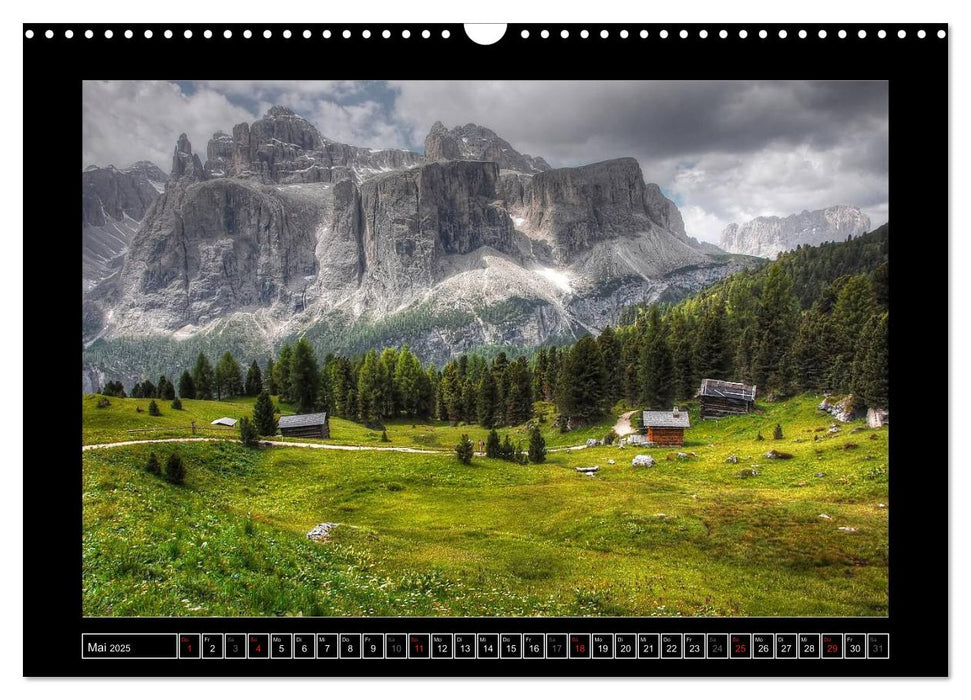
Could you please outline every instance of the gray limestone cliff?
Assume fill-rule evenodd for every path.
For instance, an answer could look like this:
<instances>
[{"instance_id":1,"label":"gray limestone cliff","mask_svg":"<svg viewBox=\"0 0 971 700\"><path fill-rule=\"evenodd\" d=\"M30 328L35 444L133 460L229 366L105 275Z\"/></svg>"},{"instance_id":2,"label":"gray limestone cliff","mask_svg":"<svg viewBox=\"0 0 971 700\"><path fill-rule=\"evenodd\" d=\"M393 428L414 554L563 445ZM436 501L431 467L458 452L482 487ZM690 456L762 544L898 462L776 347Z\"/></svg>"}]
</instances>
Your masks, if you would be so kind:
<instances>
[{"instance_id":1,"label":"gray limestone cliff","mask_svg":"<svg viewBox=\"0 0 971 700\"><path fill-rule=\"evenodd\" d=\"M722 232L720 246L729 252L774 259L781 252L793 249L800 245L816 245L831 241L841 241L868 231L871 225L870 219L859 208L845 205L836 205L821 210L807 211L785 217L769 216L759 217L741 225L732 223Z\"/></svg>"}]
</instances>

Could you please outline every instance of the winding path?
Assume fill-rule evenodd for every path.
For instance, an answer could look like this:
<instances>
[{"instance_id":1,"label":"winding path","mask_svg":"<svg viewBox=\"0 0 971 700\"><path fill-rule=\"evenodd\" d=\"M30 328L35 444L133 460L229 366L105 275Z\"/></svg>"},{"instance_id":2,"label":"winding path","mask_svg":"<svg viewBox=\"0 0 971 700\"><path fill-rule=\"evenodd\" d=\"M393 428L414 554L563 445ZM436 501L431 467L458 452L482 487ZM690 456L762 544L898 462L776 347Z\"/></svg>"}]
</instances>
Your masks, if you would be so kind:
<instances>
[{"instance_id":1,"label":"winding path","mask_svg":"<svg viewBox=\"0 0 971 700\"><path fill-rule=\"evenodd\" d=\"M635 432L630 420L631 416L637 411L630 411L621 415L614 426L613 430L620 438Z\"/></svg>"},{"instance_id":2,"label":"winding path","mask_svg":"<svg viewBox=\"0 0 971 700\"><path fill-rule=\"evenodd\" d=\"M420 454L451 454L452 451L434 450L406 447L389 447L358 445L346 445L280 441L260 440L259 444L263 446L282 447L290 447L350 451L374 451L397 452ZM82 445L82 452L97 449L104 449L145 444L173 443L212 442L230 442L239 443L239 440L223 438L196 437L194 438L174 438L135 440L86 445ZM586 445L550 448L546 452L557 452L581 449L585 449ZM484 456L484 453L475 452L476 456Z\"/></svg>"}]
</instances>

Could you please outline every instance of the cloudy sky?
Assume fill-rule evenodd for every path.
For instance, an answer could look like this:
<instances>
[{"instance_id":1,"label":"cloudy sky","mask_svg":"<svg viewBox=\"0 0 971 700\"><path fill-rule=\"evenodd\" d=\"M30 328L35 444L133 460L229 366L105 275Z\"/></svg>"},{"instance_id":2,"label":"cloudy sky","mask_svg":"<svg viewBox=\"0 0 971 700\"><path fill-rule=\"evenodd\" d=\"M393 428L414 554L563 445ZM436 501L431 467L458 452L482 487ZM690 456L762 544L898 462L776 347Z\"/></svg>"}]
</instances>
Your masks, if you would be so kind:
<instances>
[{"instance_id":1,"label":"cloudy sky","mask_svg":"<svg viewBox=\"0 0 971 700\"><path fill-rule=\"evenodd\" d=\"M287 105L317 125L322 134L334 140L368 147L401 147L420 151L431 124L438 119L450 127L471 122L491 128L521 152L542 156L554 167L578 165L623 156L637 157L647 181L656 183L680 206L689 235L715 242L728 222L743 222L760 215L782 215L838 204L861 206L876 227L888 218L888 94L886 82L739 82L659 81L563 82L271 81L123 82L85 82L83 93L83 166L113 164L121 168L138 160L151 160L168 172L176 139L182 131L188 134L195 150L204 158L207 139L217 130L230 131L235 123L256 120L273 104Z\"/></svg>"}]
</instances>

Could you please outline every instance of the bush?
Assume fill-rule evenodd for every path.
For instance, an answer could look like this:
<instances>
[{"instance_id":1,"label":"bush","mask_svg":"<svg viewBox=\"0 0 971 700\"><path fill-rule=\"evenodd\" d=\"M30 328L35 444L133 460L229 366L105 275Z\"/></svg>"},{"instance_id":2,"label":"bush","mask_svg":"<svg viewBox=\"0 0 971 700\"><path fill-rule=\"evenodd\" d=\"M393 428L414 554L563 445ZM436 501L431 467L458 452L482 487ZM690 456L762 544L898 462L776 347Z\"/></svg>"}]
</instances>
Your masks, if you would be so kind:
<instances>
[{"instance_id":1,"label":"bush","mask_svg":"<svg viewBox=\"0 0 971 700\"><path fill-rule=\"evenodd\" d=\"M256 426L249 418L244 416L239 420L239 429L241 442L245 445L252 447L257 445L259 436Z\"/></svg>"},{"instance_id":2,"label":"bush","mask_svg":"<svg viewBox=\"0 0 971 700\"><path fill-rule=\"evenodd\" d=\"M171 408L175 410L182 410L183 408L182 403L179 397L175 397L171 403Z\"/></svg>"},{"instance_id":3,"label":"bush","mask_svg":"<svg viewBox=\"0 0 971 700\"><path fill-rule=\"evenodd\" d=\"M150 403L148 407L148 411L149 415L157 417L162 415L158 406L154 398Z\"/></svg>"},{"instance_id":4,"label":"bush","mask_svg":"<svg viewBox=\"0 0 971 700\"><path fill-rule=\"evenodd\" d=\"M531 432L530 437L528 451L528 458L530 462L537 463L543 463L546 459L546 446L545 441L538 426L534 426Z\"/></svg>"},{"instance_id":5,"label":"bush","mask_svg":"<svg viewBox=\"0 0 971 700\"><path fill-rule=\"evenodd\" d=\"M762 435L761 431L758 431L756 438L756 441L763 441L764 439L763 435Z\"/></svg>"},{"instance_id":6,"label":"bush","mask_svg":"<svg viewBox=\"0 0 971 700\"><path fill-rule=\"evenodd\" d=\"M146 471L157 476L161 474L161 465L160 461L155 453L151 452L145 466Z\"/></svg>"},{"instance_id":7,"label":"bush","mask_svg":"<svg viewBox=\"0 0 971 700\"><path fill-rule=\"evenodd\" d=\"M456 454L459 460L464 464L471 464L474 452L474 446L467 434L463 434L459 442L455 448Z\"/></svg>"},{"instance_id":8,"label":"bush","mask_svg":"<svg viewBox=\"0 0 971 700\"><path fill-rule=\"evenodd\" d=\"M110 406L110 401L105 397L103 396L98 399L97 408L106 408Z\"/></svg>"},{"instance_id":9,"label":"bush","mask_svg":"<svg viewBox=\"0 0 971 700\"><path fill-rule=\"evenodd\" d=\"M603 445L612 445L616 440L618 436L614 430L612 430L606 434L603 439Z\"/></svg>"},{"instance_id":10,"label":"bush","mask_svg":"<svg viewBox=\"0 0 971 700\"><path fill-rule=\"evenodd\" d=\"M182 456L177 452L173 452L168 458L165 469L165 478L171 483L177 485L183 485L185 480L186 471Z\"/></svg>"},{"instance_id":11,"label":"bush","mask_svg":"<svg viewBox=\"0 0 971 700\"><path fill-rule=\"evenodd\" d=\"M778 440L783 439L783 431L781 425L777 423L774 429L773 434L773 439Z\"/></svg>"}]
</instances>

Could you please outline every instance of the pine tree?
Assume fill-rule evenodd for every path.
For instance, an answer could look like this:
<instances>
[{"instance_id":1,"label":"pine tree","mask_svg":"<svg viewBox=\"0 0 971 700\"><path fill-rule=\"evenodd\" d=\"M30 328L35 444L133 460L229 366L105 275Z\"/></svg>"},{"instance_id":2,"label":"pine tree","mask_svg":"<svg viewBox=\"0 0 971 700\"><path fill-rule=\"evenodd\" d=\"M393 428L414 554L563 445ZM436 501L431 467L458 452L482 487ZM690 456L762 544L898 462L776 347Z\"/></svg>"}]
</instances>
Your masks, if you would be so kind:
<instances>
[{"instance_id":1,"label":"pine tree","mask_svg":"<svg viewBox=\"0 0 971 700\"><path fill-rule=\"evenodd\" d=\"M231 353L228 351L222 355L217 363L215 373L216 399L229 398L242 394L243 390L242 369Z\"/></svg>"},{"instance_id":2,"label":"pine tree","mask_svg":"<svg viewBox=\"0 0 971 700\"><path fill-rule=\"evenodd\" d=\"M196 399L194 382L191 374L186 369L182 374L179 381L179 396L184 399Z\"/></svg>"},{"instance_id":3,"label":"pine tree","mask_svg":"<svg viewBox=\"0 0 971 700\"><path fill-rule=\"evenodd\" d=\"M597 341L606 371L605 391L607 402L611 404L617 401L621 396L622 375L621 366L621 344L611 326L607 325L598 337Z\"/></svg>"},{"instance_id":4,"label":"pine tree","mask_svg":"<svg viewBox=\"0 0 971 700\"><path fill-rule=\"evenodd\" d=\"M298 413L304 414L313 412L318 393L319 371L317 363L312 347L306 338L300 338L293 350L289 380L290 384L290 399L295 405Z\"/></svg>"},{"instance_id":5,"label":"pine tree","mask_svg":"<svg viewBox=\"0 0 971 700\"><path fill-rule=\"evenodd\" d=\"M640 367L641 391L641 400L650 408L661 409L670 408L674 397L673 358L667 339L666 326L657 306L653 306L650 313L647 331L648 335L642 349Z\"/></svg>"},{"instance_id":6,"label":"pine tree","mask_svg":"<svg viewBox=\"0 0 971 700\"><path fill-rule=\"evenodd\" d=\"M262 373L257 362L254 360L248 369L245 381L245 394L248 396L257 396L263 389L263 382Z\"/></svg>"},{"instance_id":7,"label":"pine tree","mask_svg":"<svg viewBox=\"0 0 971 700\"><path fill-rule=\"evenodd\" d=\"M157 398L171 401L171 400L175 398L175 388L165 375L161 375L156 390Z\"/></svg>"},{"instance_id":8,"label":"pine tree","mask_svg":"<svg viewBox=\"0 0 971 700\"><path fill-rule=\"evenodd\" d=\"M239 427L240 439L243 445L252 447L257 445L259 436L257 428L253 422L249 418L244 416L239 421Z\"/></svg>"},{"instance_id":9,"label":"pine tree","mask_svg":"<svg viewBox=\"0 0 971 700\"><path fill-rule=\"evenodd\" d=\"M783 432L781 424L777 423L774 428L773 433L773 439L780 440L784 438Z\"/></svg>"},{"instance_id":10,"label":"pine tree","mask_svg":"<svg viewBox=\"0 0 971 700\"><path fill-rule=\"evenodd\" d=\"M150 416L158 417L162 415L160 410L155 400L154 399L150 401L148 408L148 412Z\"/></svg>"},{"instance_id":11,"label":"pine tree","mask_svg":"<svg viewBox=\"0 0 971 700\"><path fill-rule=\"evenodd\" d=\"M171 483L175 485L182 485L185 481L186 471L182 456L177 452L173 452L169 457L166 463L165 472L166 479Z\"/></svg>"},{"instance_id":12,"label":"pine tree","mask_svg":"<svg viewBox=\"0 0 971 700\"><path fill-rule=\"evenodd\" d=\"M147 461L145 469L150 473L157 476L161 474L161 464L155 452L151 452Z\"/></svg>"},{"instance_id":13,"label":"pine tree","mask_svg":"<svg viewBox=\"0 0 971 700\"><path fill-rule=\"evenodd\" d=\"M859 346L853 365L853 393L861 399L863 404L872 408L887 408L889 404L889 385L888 314L884 313L870 319L861 333Z\"/></svg>"},{"instance_id":14,"label":"pine tree","mask_svg":"<svg viewBox=\"0 0 971 700\"><path fill-rule=\"evenodd\" d=\"M802 391L821 392L827 389L831 374L831 363L837 352L837 341L830 318L815 307L803 314L792 345L789 351L789 365L791 369L791 377L797 389Z\"/></svg>"},{"instance_id":15,"label":"pine tree","mask_svg":"<svg viewBox=\"0 0 971 700\"><path fill-rule=\"evenodd\" d=\"M271 356L267 361L265 370L263 374L264 388L270 395L279 395L279 388L276 381L276 372L273 359Z\"/></svg>"},{"instance_id":16,"label":"pine tree","mask_svg":"<svg viewBox=\"0 0 971 700\"><path fill-rule=\"evenodd\" d=\"M286 403L292 403L290 380L291 364L293 352L292 347L288 344L284 344L281 348L277 361L274 366L275 378L280 400Z\"/></svg>"},{"instance_id":17,"label":"pine tree","mask_svg":"<svg viewBox=\"0 0 971 700\"><path fill-rule=\"evenodd\" d=\"M546 443L538 426L534 425L531 431L528 450L528 457L530 462L537 463L543 463L546 459Z\"/></svg>"},{"instance_id":18,"label":"pine tree","mask_svg":"<svg viewBox=\"0 0 971 700\"><path fill-rule=\"evenodd\" d=\"M194 389L195 398L207 400L212 400L215 389L215 380L214 371L210 362L207 356L200 352L197 358L192 377Z\"/></svg>"},{"instance_id":19,"label":"pine tree","mask_svg":"<svg viewBox=\"0 0 971 700\"><path fill-rule=\"evenodd\" d=\"M702 317L699 329L695 357L695 367L699 378L724 379L730 379L731 369L731 358L724 304L721 299L716 297Z\"/></svg>"},{"instance_id":20,"label":"pine tree","mask_svg":"<svg viewBox=\"0 0 971 700\"><path fill-rule=\"evenodd\" d=\"M489 433L486 442L485 453L488 458L495 459L500 457L501 444L500 439L497 431L493 428Z\"/></svg>"},{"instance_id":21,"label":"pine tree","mask_svg":"<svg viewBox=\"0 0 971 700\"><path fill-rule=\"evenodd\" d=\"M359 373L358 388L358 410L361 420L368 424L375 424L380 418L382 392L379 385L378 364L377 352L372 348L365 356Z\"/></svg>"},{"instance_id":22,"label":"pine tree","mask_svg":"<svg viewBox=\"0 0 971 700\"><path fill-rule=\"evenodd\" d=\"M520 357L509 365L506 370L507 382L507 389L505 410L506 420L509 425L518 425L527 421L532 413L532 384L527 361L525 357Z\"/></svg>"},{"instance_id":23,"label":"pine tree","mask_svg":"<svg viewBox=\"0 0 971 700\"><path fill-rule=\"evenodd\" d=\"M315 403L315 410L319 412L325 412L329 414L333 414L334 399L333 390L332 373L326 367L319 372L317 397Z\"/></svg>"},{"instance_id":24,"label":"pine tree","mask_svg":"<svg viewBox=\"0 0 971 700\"><path fill-rule=\"evenodd\" d=\"M492 428L495 424L495 420L497 397L497 390L494 376L492 371L485 371L479 383L477 395L477 419L479 424L487 428Z\"/></svg>"},{"instance_id":25,"label":"pine tree","mask_svg":"<svg viewBox=\"0 0 971 700\"><path fill-rule=\"evenodd\" d=\"M270 436L276 433L277 428L273 404L270 394L264 390L258 396L254 405L253 412L253 422L259 435Z\"/></svg>"},{"instance_id":26,"label":"pine tree","mask_svg":"<svg viewBox=\"0 0 971 700\"><path fill-rule=\"evenodd\" d=\"M770 265L763 285L756 323L756 335L754 351L753 366L756 383L761 387L776 388L785 383L783 359L793 339L798 321L797 302L792 292L792 280L783 270L781 264Z\"/></svg>"},{"instance_id":27,"label":"pine tree","mask_svg":"<svg viewBox=\"0 0 971 700\"><path fill-rule=\"evenodd\" d=\"M157 398L157 388L150 380L146 379L141 383L142 391L142 396L145 398Z\"/></svg>"},{"instance_id":28,"label":"pine tree","mask_svg":"<svg viewBox=\"0 0 971 700\"><path fill-rule=\"evenodd\" d=\"M474 446L467 434L463 434L455 449L457 457L462 463L467 465L471 463L474 453Z\"/></svg>"},{"instance_id":29,"label":"pine tree","mask_svg":"<svg viewBox=\"0 0 971 700\"><path fill-rule=\"evenodd\" d=\"M606 396L605 385L606 373L599 347L591 335L583 336L570 350L564 350L557 390L557 402L561 415L569 419L575 419L581 423L585 423L600 417L605 410Z\"/></svg>"},{"instance_id":30,"label":"pine tree","mask_svg":"<svg viewBox=\"0 0 971 700\"><path fill-rule=\"evenodd\" d=\"M179 397L174 397L171 402L171 408L175 410L182 410L183 408L181 400Z\"/></svg>"}]
</instances>

